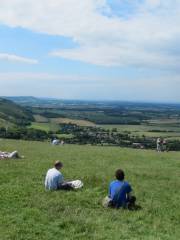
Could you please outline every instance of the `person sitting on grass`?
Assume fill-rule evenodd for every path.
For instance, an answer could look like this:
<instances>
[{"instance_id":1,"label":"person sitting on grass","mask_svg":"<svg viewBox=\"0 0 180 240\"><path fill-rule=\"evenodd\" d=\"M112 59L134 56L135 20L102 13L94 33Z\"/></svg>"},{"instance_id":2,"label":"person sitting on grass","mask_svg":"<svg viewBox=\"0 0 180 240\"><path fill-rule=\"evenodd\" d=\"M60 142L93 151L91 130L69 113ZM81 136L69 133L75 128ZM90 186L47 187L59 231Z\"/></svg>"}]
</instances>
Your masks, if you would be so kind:
<instances>
[{"instance_id":1,"label":"person sitting on grass","mask_svg":"<svg viewBox=\"0 0 180 240\"><path fill-rule=\"evenodd\" d=\"M59 170L63 167L63 165L60 161L56 161L54 164L54 168L49 169L47 172L45 179L45 189L48 190L69 190L81 188L83 185L83 184L80 180L70 181L68 182L64 181L64 178L62 174Z\"/></svg>"},{"instance_id":2,"label":"person sitting on grass","mask_svg":"<svg viewBox=\"0 0 180 240\"><path fill-rule=\"evenodd\" d=\"M132 189L130 184L126 181L124 181L124 179L125 175L123 170L119 169L115 172L116 179L110 183L108 197L106 197L103 201L103 206L106 207L120 208L120 207L132 210L133 209L135 208L135 204L136 198L135 196L132 196Z\"/></svg>"},{"instance_id":3,"label":"person sitting on grass","mask_svg":"<svg viewBox=\"0 0 180 240\"><path fill-rule=\"evenodd\" d=\"M60 144L60 140L56 138L54 138L51 143L53 145L59 145Z\"/></svg>"}]
</instances>

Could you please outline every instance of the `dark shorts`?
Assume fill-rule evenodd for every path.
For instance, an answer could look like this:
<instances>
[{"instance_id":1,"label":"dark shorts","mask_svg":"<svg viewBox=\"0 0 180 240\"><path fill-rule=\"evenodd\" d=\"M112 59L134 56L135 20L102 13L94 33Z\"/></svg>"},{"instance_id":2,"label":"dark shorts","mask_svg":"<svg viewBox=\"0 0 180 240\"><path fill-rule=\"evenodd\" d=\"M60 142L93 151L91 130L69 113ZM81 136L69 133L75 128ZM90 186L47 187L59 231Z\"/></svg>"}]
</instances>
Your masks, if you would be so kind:
<instances>
[{"instance_id":1,"label":"dark shorts","mask_svg":"<svg viewBox=\"0 0 180 240\"><path fill-rule=\"evenodd\" d=\"M71 184L72 183L65 182L61 184L58 189L61 190L72 190L73 188Z\"/></svg>"}]
</instances>

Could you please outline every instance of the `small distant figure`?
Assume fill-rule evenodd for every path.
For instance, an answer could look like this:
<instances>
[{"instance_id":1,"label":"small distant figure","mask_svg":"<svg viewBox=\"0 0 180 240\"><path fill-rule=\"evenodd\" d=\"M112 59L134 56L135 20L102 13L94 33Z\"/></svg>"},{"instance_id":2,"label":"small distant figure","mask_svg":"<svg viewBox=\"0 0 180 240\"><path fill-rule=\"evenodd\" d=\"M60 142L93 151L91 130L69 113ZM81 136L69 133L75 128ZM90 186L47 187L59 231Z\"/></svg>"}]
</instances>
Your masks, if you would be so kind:
<instances>
[{"instance_id":1,"label":"small distant figure","mask_svg":"<svg viewBox=\"0 0 180 240\"><path fill-rule=\"evenodd\" d=\"M162 144L162 149L163 151L167 151L167 140L165 139L163 139Z\"/></svg>"},{"instance_id":2,"label":"small distant figure","mask_svg":"<svg viewBox=\"0 0 180 240\"><path fill-rule=\"evenodd\" d=\"M109 193L107 197L103 200L103 205L104 207L123 208L131 210L135 209L136 205L135 206L136 198L136 197L132 195L132 189L130 184L126 181L124 181L125 175L123 170L119 169L115 172L116 179L110 183L109 189Z\"/></svg>"},{"instance_id":3,"label":"small distant figure","mask_svg":"<svg viewBox=\"0 0 180 240\"><path fill-rule=\"evenodd\" d=\"M24 158L24 156L20 156L17 150L16 150L12 152L4 152L0 151L0 159L11 159Z\"/></svg>"},{"instance_id":4,"label":"small distant figure","mask_svg":"<svg viewBox=\"0 0 180 240\"><path fill-rule=\"evenodd\" d=\"M161 138L157 138L156 144L157 146L157 152L161 152L162 150L162 139Z\"/></svg>"},{"instance_id":5,"label":"small distant figure","mask_svg":"<svg viewBox=\"0 0 180 240\"><path fill-rule=\"evenodd\" d=\"M55 138L54 138L51 143L53 144L51 145L59 145L60 144L60 140Z\"/></svg>"},{"instance_id":6,"label":"small distant figure","mask_svg":"<svg viewBox=\"0 0 180 240\"><path fill-rule=\"evenodd\" d=\"M62 169L63 165L60 161L56 161L54 164L54 167L48 170L45 179L45 189L48 190L67 190L78 189L83 187L83 185L82 181L78 180L72 181L64 181L64 178L62 174L59 170Z\"/></svg>"},{"instance_id":7,"label":"small distant figure","mask_svg":"<svg viewBox=\"0 0 180 240\"><path fill-rule=\"evenodd\" d=\"M64 145L64 140L61 140L60 145L64 146L62 145Z\"/></svg>"}]
</instances>

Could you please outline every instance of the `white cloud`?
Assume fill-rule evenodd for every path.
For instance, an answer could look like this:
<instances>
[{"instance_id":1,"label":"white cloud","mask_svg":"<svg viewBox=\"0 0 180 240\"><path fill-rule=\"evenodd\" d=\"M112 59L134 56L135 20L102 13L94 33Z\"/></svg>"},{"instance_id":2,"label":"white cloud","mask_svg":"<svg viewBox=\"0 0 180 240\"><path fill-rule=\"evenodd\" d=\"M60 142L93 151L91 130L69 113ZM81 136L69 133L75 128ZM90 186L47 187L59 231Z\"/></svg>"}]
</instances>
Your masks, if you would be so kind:
<instances>
[{"instance_id":1,"label":"white cloud","mask_svg":"<svg viewBox=\"0 0 180 240\"><path fill-rule=\"evenodd\" d=\"M165 67L169 69L178 69L180 61L180 56L167 56L162 53L158 53L141 49L141 50L135 47L131 47L131 49L127 46L120 48L112 46L108 49L107 46L100 46L98 47L84 47L78 48L74 50L61 50L55 51L50 54L53 56L57 56L68 59L83 61L89 63L105 66L135 66L139 68L149 67L152 68L156 68L160 69Z\"/></svg>"},{"instance_id":2,"label":"white cloud","mask_svg":"<svg viewBox=\"0 0 180 240\"><path fill-rule=\"evenodd\" d=\"M38 62L37 60L29 58L26 58L24 57L11 54L4 53L0 53L0 60L4 60L8 61L19 62L29 64L37 64Z\"/></svg>"},{"instance_id":3,"label":"white cloud","mask_svg":"<svg viewBox=\"0 0 180 240\"><path fill-rule=\"evenodd\" d=\"M128 65L148 67L174 68L179 69L180 54L173 49L178 48L178 44L180 37L180 1L176 0L144 0L144 2L135 0L133 2L129 0L129 4L134 4L135 10L131 15L119 17L115 15L113 9L110 8L105 0L25 0L0 0L0 23L6 24L12 27L23 27L37 32L41 32L53 35L58 35L72 38L77 44L77 48L73 49L57 50L52 51L51 55L82 61L99 65L112 66L121 66ZM121 10L122 3L126 0L119 0L119 7ZM102 14L111 12L111 17Z\"/></svg>"},{"instance_id":4,"label":"white cloud","mask_svg":"<svg viewBox=\"0 0 180 240\"><path fill-rule=\"evenodd\" d=\"M73 83L77 84L77 82L86 83L89 81L95 82L101 78L93 77L78 75L72 75L54 74L50 74L46 72L35 73L33 72L0 72L0 83L4 82L4 81L12 83L14 82L16 83L17 81L22 83L23 82L33 82L38 83L42 82L43 83L47 82L50 84L54 82L56 82L66 84L73 84Z\"/></svg>"}]
</instances>

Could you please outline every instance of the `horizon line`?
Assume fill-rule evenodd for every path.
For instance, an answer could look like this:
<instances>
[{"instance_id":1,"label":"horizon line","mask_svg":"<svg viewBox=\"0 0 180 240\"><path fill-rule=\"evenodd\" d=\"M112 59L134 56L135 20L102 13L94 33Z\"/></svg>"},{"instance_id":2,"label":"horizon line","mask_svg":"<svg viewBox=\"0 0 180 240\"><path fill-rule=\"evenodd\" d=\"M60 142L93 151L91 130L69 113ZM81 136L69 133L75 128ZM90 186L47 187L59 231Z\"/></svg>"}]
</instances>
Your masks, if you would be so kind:
<instances>
[{"instance_id":1,"label":"horizon line","mask_svg":"<svg viewBox=\"0 0 180 240\"><path fill-rule=\"evenodd\" d=\"M89 99L79 98L74 99L68 98L48 97L43 96L39 97L35 96L19 95L13 95L15 96L9 95L11 96L0 96L2 98L27 98L44 99L54 100L65 101L73 101L96 102L110 102L127 103L136 103L143 104L141 103L148 104L168 104L172 105L173 104L180 105L180 102L173 102L175 101L169 102L159 101L141 100L127 100L117 99L119 100L111 99Z\"/></svg>"}]
</instances>

